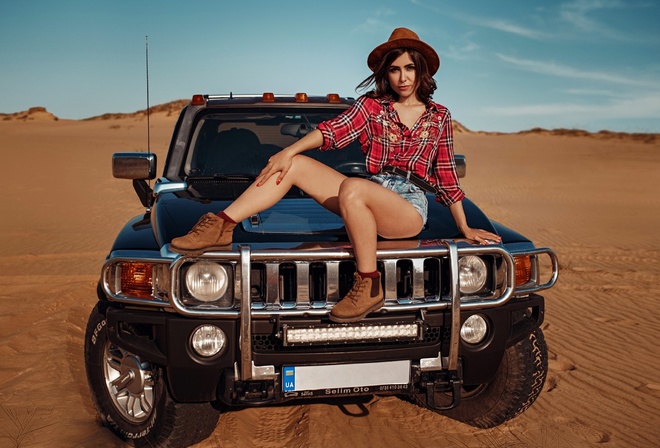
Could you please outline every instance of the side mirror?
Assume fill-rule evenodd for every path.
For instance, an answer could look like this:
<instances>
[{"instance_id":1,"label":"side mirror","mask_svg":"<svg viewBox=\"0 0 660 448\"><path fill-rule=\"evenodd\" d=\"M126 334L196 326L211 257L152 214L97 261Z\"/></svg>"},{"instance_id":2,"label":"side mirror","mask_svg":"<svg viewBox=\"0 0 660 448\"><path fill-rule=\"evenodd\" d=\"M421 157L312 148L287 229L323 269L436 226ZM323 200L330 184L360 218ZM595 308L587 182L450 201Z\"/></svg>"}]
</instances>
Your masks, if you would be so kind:
<instances>
[{"instance_id":1,"label":"side mirror","mask_svg":"<svg viewBox=\"0 0 660 448\"><path fill-rule=\"evenodd\" d=\"M456 167L456 171L458 178L464 178L466 175L466 169L467 171L466 163L466 159L464 155L455 155L454 159L455 161Z\"/></svg>"},{"instance_id":2,"label":"side mirror","mask_svg":"<svg viewBox=\"0 0 660 448\"><path fill-rule=\"evenodd\" d=\"M115 178L139 180L150 180L155 179L156 175L157 158L155 153L115 153L112 158L112 171Z\"/></svg>"}]
</instances>

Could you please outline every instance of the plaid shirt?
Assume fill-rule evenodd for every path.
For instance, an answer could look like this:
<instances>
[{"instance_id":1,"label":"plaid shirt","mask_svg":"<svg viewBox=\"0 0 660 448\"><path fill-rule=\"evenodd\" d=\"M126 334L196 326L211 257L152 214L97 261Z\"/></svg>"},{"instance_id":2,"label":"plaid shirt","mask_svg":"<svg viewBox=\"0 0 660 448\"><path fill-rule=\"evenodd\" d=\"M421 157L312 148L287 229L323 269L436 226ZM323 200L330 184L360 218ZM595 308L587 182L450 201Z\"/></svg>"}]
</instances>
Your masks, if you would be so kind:
<instances>
[{"instance_id":1,"label":"plaid shirt","mask_svg":"<svg viewBox=\"0 0 660 448\"><path fill-rule=\"evenodd\" d=\"M373 174L379 173L384 166L389 165L413 172L438 188L437 200L447 206L462 200L465 196L459 185L454 158L452 124L449 109L432 101L427 104L425 112L410 130L401 122L390 98L373 99L362 95L352 106L335 118L319 124L318 129L322 132L324 140L321 150L342 149L358 138L366 158L366 168L368 173Z\"/></svg>"}]
</instances>

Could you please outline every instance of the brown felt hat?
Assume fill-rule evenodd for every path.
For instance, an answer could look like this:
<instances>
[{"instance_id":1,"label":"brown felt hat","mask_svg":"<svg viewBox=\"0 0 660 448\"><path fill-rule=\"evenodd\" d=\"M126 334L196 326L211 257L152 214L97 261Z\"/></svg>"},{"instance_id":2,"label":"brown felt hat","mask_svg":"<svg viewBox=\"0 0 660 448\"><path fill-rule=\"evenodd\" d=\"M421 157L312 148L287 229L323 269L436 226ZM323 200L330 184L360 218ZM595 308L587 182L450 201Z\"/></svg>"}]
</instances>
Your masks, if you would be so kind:
<instances>
[{"instance_id":1,"label":"brown felt hat","mask_svg":"<svg viewBox=\"0 0 660 448\"><path fill-rule=\"evenodd\" d=\"M368 67L375 72L379 62L387 52L397 48L409 48L418 51L425 59L428 65L429 71L431 75L435 74L439 68L440 62L439 56L431 46L420 40L416 33L406 28L396 28L392 33L388 41L376 47L369 55L367 61Z\"/></svg>"}]
</instances>

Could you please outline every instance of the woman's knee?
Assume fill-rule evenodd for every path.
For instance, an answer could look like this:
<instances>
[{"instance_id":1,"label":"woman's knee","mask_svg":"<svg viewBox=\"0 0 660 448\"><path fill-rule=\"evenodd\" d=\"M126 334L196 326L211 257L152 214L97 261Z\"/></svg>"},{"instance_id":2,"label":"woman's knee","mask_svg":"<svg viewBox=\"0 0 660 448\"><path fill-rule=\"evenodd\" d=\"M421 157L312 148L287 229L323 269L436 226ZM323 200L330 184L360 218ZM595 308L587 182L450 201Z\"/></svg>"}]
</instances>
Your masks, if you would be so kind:
<instances>
[{"instance_id":1,"label":"woman's knee","mask_svg":"<svg viewBox=\"0 0 660 448\"><path fill-rule=\"evenodd\" d=\"M362 179L349 177L344 180L339 187L338 198L340 205L349 204L353 204L361 197L363 189L362 187L363 181Z\"/></svg>"},{"instance_id":2,"label":"woman's knee","mask_svg":"<svg viewBox=\"0 0 660 448\"><path fill-rule=\"evenodd\" d=\"M292 183L298 186L311 174L318 172L318 165L315 160L305 155L297 154L292 157L291 164L287 176L291 176L290 179Z\"/></svg>"},{"instance_id":3,"label":"woman's knee","mask_svg":"<svg viewBox=\"0 0 660 448\"><path fill-rule=\"evenodd\" d=\"M305 168L309 163L310 158L307 156L301 154L297 154L292 157L291 162L291 166L290 171L295 170L305 170Z\"/></svg>"}]
</instances>

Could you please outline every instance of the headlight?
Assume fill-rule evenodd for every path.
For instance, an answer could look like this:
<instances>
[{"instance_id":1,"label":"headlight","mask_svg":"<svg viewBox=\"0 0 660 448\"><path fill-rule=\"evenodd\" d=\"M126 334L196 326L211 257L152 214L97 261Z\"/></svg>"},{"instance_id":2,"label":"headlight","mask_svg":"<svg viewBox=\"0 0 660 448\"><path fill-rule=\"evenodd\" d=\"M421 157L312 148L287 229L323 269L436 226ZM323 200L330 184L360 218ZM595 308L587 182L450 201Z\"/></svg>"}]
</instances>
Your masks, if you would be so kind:
<instances>
[{"instance_id":1,"label":"headlight","mask_svg":"<svg viewBox=\"0 0 660 448\"><path fill-rule=\"evenodd\" d=\"M225 333L219 328L213 325L202 325L194 331L191 337L191 344L194 351L199 355L205 357L211 357L221 352L226 344L227 338Z\"/></svg>"},{"instance_id":2,"label":"headlight","mask_svg":"<svg viewBox=\"0 0 660 448\"><path fill-rule=\"evenodd\" d=\"M487 277L487 270L485 262L480 257L473 255L468 255L459 259L458 265L459 269L459 273L460 291L465 294L472 294L477 292L482 289L485 284Z\"/></svg>"},{"instance_id":3,"label":"headlight","mask_svg":"<svg viewBox=\"0 0 660 448\"><path fill-rule=\"evenodd\" d=\"M196 299L203 302L212 302L221 298L226 293L229 283L229 277L227 269L221 264L210 262L199 262L191 265L187 271L185 279L187 288L191 295Z\"/></svg>"},{"instance_id":4,"label":"headlight","mask_svg":"<svg viewBox=\"0 0 660 448\"><path fill-rule=\"evenodd\" d=\"M481 315L476 314L467 318L463 324L460 331L461 338L466 342L470 344L477 344L483 341L487 334L488 327L486 321Z\"/></svg>"}]
</instances>

